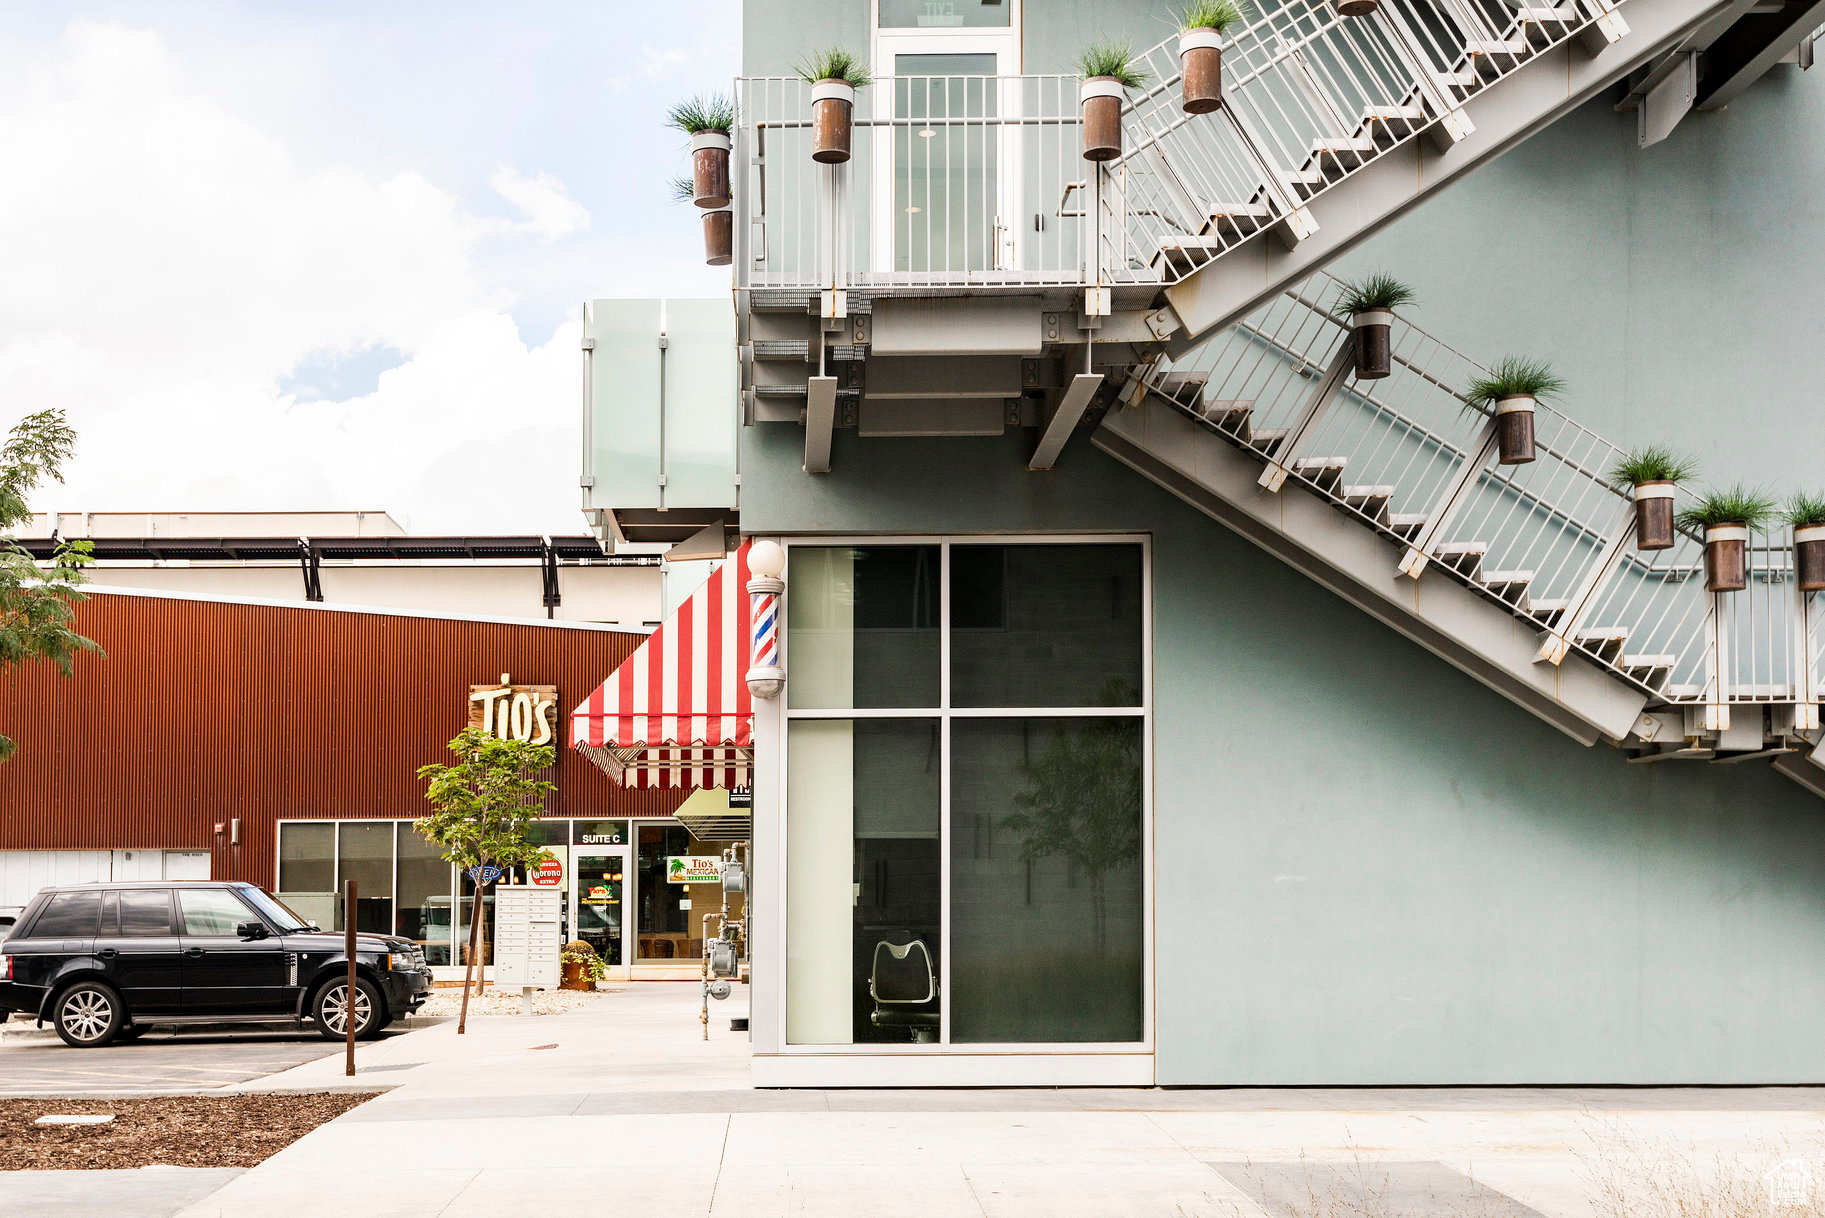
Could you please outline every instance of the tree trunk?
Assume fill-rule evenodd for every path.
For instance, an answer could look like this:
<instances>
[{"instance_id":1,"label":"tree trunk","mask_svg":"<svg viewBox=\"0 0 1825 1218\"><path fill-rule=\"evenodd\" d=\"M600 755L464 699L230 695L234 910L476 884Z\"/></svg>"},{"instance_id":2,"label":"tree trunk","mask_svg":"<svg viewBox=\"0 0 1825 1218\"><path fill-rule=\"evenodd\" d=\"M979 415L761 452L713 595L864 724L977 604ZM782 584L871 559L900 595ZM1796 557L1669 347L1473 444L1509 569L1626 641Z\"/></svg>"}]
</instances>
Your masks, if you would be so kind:
<instances>
[{"instance_id":1,"label":"tree trunk","mask_svg":"<svg viewBox=\"0 0 1825 1218\"><path fill-rule=\"evenodd\" d=\"M470 986L477 956L477 947L479 927L479 919L472 913L471 931L462 996L459 1009L459 1022L457 1034L461 1035L466 1033L466 1015L470 992ZM479 911L479 896L476 909Z\"/></svg>"},{"instance_id":2,"label":"tree trunk","mask_svg":"<svg viewBox=\"0 0 1825 1218\"><path fill-rule=\"evenodd\" d=\"M478 885L476 898L475 925L480 928L482 933L477 936L479 945L474 954L477 960L477 993L478 997L486 991L486 960L480 957L480 953L486 950L486 911L483 888Z\"/></svg>"}]
</instances>

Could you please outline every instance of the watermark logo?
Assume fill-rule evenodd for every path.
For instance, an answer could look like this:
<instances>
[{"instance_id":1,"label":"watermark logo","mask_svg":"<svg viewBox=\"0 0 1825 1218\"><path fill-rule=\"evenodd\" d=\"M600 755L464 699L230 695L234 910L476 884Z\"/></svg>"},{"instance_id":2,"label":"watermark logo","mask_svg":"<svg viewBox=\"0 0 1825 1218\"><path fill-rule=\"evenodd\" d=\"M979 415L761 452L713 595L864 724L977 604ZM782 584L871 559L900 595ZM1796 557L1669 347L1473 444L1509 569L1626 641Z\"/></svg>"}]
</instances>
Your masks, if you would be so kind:
<instances>
[{"instance_id":1,"label":"watermark logo","mask_svg":"<svg viewBox=\"0 0 1825 1218\"><path fill-rule=\"evenodd\" d=\"M1813 1188L1812 1174L1806 1163L1799 1159L1789 1159L1778 1164L1764 1175L1768 1189L1771 1206L1778 1209L1804 1207L1810 1204Z\"/></svg>"}]
</instances>

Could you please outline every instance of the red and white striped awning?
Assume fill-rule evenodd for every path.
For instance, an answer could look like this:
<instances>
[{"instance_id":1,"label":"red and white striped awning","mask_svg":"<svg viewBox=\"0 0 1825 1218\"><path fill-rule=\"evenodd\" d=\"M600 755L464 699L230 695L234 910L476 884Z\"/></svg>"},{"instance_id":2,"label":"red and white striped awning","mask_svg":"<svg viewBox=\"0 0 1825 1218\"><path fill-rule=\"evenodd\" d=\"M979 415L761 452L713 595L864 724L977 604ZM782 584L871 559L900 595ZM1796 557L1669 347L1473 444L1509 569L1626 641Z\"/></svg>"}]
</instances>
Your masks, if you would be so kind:
<instances>
[{"instance_id":1,"label":"red and white striped awning","mask_svg":"<svg viewBox=\"0 0 1825 1218\"><path fill-rule=\"evenodd\" d=\"M746 684L749 622L747 543L733 557L719 564L707 581L571 714L572 745L624 786L687 789L746 786L750 783L752 700Z\"/></svg>"}]
</instances>

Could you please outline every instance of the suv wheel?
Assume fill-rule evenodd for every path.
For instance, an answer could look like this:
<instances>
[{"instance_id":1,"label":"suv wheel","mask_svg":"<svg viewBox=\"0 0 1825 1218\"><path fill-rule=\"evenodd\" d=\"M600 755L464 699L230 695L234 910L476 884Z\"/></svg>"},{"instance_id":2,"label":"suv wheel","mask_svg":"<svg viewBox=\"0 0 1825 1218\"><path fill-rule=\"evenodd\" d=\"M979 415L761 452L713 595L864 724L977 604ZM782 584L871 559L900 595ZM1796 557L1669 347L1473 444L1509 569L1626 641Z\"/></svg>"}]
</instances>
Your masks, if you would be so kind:
<instances>
[{"instance_id":1,"label":"suv wheel","mask_svg":"<svg viewBox=\"0 0 1825 1218\"><path fill-rule=\"evenodd\" d=\"M125 1021L125 1010L119 994L105 983L84 981L71 986L60 993L52 1009L52 1021L59 1036L65 1043L74 1047L96 1047L107 1044L118 1035Z\"/></svg>"},{"instance_id":2,"label":"suv wheel","mask_svg":"<svg viewBox=\"0 0 1825 1218\"><path fill-rule=\"evenodd\" d=\"M313 1014L319 1033L329 1040L343 1040L347 1034L346 1016L348 986L345 979L337 979L319 990L313 1003ZM365 1039L378 1033L384 1019L384 1004L376 987L364 978L357 978L354 1006L355 1034L358 1039Z\"/></svg>"}]
</instances>

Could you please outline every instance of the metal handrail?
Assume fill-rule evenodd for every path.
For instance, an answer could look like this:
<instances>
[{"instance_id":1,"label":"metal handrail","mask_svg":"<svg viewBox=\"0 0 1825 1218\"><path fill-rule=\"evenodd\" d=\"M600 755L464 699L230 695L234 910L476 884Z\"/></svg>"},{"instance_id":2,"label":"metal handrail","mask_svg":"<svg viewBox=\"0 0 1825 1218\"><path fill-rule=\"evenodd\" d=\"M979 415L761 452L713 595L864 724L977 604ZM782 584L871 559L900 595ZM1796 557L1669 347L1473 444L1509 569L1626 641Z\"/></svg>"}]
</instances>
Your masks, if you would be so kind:
<instances>
[{"instance_id":1,"label":"metal handrail","mask_svg":"<svg viewBox=\"0 0 1825 1218\"><path fill-rule=\"evenodd\" d=\"M1539 405L1535 463L1474 469L1462 504L1433 542L1437 565L1551 633L1558 610L1534 607L1591 587L1589 604L1566 645L1669 705L1784 702L1821 686L1808 678L1825 662L1825 627L1792 582L1793 560L1781 537L1766 533L1752 540L1746 591L1714 595L1703 591L1702 536L1682 527L1669 551L1637 552L1628 544L1594 585L1589 574L1604 553L1615 553L1617 522L1629 520L1629 497L1606 477L1621 449L1558 411ZM1393 515L1426 508L1482 442L1488 416L1467 406L1462 386L1488 370L1397 315L1392 378L1342 387L1329 411L1301 425L1299 454L1274 450L1271 460L1283 466L1309 454L1312 463L1288 472L1393 540L1408 544ZM1215 428L1215 418L1245 419L1232 441L1293 423L1349 329L1331 307L1342 284L1319 271L1237 325L1144 372L1144 383L1182 411ZM1204 418L1204 402L1223 403L1222 414ZM1729 677L1721 692L1715 673Z\"/></svg>"}]
</instances>

